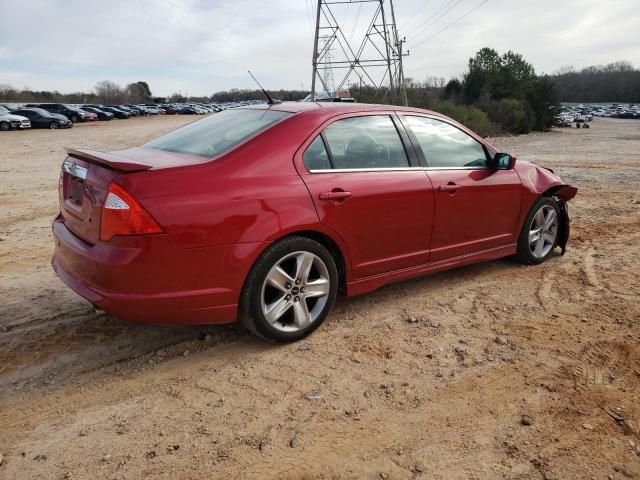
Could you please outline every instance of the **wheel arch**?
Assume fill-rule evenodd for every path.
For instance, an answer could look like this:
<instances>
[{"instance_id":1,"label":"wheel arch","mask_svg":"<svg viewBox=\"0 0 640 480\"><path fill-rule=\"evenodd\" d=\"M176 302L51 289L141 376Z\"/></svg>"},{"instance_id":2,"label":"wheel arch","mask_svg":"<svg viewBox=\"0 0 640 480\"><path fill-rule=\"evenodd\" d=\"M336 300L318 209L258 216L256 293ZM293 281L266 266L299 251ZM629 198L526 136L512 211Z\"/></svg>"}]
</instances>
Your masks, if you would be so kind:
<instances>
[{"instance_id":1,"label":"wheel arch","mask_svg":"<svg viewBox=\"0 0 640 480\"><path fill-rule=\"evenodd\" d=\"M552 186L540 195L556 198L560 211L560 217L558 237L558 245L561 249L561 255L565 254L570 232L570 219L567 202L573 198L574 198L577 192L577 188L564 184Z\"/></svg>"},{"instance_id":2,"label":"wheel arch","mask_svg":"<svg viewBox=\"0 0 640 480\"><path fill-rule=\"evenodd\" d=\"M313 228L302 228L298 229L294 229L283 232L263 243L260 249L255 255L250 267L245 274L240 293L240 297L246 289L246 283L251 271L260 258L270 246L286 238L297 236L308 238L318 242L326 248L334 259L338 272L339 282L338 287L340 295L345 293L351 273L350 262L350 258L346 246L340 238L323 229Z\"/></svg>"},{"instance_id":3,"label":"wheel arch","mask_svg":"<svg viewBox=\"0 0 640 480\"><path fill-rule=\"evenodd\" d=\"M311 239L323 245L330 253L335 261L338 274L338 288L340 293L344 293L347 283L347 263L346 258L341 248L335 240L325 233L313 230L302 230L286 235L284 238L292 236L299 236Z\"/></svg>"}]
</instances>

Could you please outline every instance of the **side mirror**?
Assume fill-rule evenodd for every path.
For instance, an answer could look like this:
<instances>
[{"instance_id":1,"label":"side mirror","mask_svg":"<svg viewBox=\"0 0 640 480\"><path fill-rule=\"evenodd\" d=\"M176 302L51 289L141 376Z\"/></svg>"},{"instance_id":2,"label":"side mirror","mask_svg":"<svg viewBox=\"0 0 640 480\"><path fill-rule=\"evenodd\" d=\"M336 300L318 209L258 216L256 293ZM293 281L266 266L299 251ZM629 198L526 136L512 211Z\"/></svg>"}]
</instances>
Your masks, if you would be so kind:
<instances>
[{"instance_id":1,"label":"side mirror","mask_svg":"<svg viewBox=\"0 0 640 480\"><path fill-rule=\"evenodd\" d=\"M489 163L490 168L497 170L510 170L514 168L516 161L516 157L511 155L507 153L496 153L492 160Z\"/></svg>"}]
</instances>

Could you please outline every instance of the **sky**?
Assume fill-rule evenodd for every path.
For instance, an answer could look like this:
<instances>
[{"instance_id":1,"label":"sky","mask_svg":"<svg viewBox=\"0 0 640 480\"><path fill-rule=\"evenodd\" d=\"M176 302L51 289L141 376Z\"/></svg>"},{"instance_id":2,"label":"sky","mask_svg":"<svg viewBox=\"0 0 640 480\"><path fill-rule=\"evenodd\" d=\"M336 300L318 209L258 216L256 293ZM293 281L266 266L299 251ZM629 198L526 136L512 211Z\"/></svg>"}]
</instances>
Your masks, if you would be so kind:
<instances>
[{"instance_id":1,"label":"sky","mask_svg":"<svg viewBox=\"0 0 640 480\"><path fill-rule=\"evenodd\" d=\"M148 82L154 95L165 96L176 92L197 97L232 88L254 88L254 84L246 72L249 68L267 89L288 88L310 88L316 0L0 0L0 84L66 92L91 90L98 81L109 80L122 84L143 80ZM582 67L625 60L640 68L640 0L394 0L398 34L406 39L405 75L419 81L431 76L450 78L464 73L469 57L482 47L493 47L501 53L510 50L520 53L540 73L552 73L564 66ZM334 5L332 9L350 43L359 44L373 13L368 4Z\"/></svg>"}]
</instances>

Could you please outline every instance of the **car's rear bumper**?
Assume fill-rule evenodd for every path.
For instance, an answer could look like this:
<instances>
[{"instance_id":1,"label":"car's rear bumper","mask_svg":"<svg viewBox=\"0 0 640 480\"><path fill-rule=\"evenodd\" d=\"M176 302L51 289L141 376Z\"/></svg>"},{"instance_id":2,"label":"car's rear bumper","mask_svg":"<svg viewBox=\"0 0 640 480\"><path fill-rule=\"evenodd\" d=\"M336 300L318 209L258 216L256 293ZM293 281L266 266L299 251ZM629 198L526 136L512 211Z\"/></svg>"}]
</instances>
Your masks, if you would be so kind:
<instances>
[{"instance_id":1,"label":"car's rear bumper","mask_svg":"<svg viewBox=\"0 0 640 480\"><path fill-rule=\"evenodd\" d=\"M56 245L51 264L61 280L77 293L101 309L117 317L136 322L185 324L228 323L236 321L238 299L245 276L259 250L259 244L242 244L207 248L185 249L179 246L166 234L114 238L111 242L92 245L82 240L69 230L59 217L53 224L53 233Z\"/></svg>"}]
</instances>

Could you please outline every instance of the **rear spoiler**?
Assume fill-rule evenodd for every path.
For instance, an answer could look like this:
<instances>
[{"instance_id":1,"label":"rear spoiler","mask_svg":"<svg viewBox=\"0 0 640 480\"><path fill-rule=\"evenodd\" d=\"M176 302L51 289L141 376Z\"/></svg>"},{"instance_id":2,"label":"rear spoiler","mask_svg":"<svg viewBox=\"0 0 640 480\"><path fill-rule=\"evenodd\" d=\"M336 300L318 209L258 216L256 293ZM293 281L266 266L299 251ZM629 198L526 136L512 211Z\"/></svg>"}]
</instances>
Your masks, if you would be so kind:
<instances>
[{"instance_id":1,"label":"rear spoiler","mask_svg":"<svg viewBox=\"0 0 640 480\"><path fill-rule=\"evenodd\" d=\"M150 165L134 162L129 159L115 155L111 153L101 152L93 150L70 148L66 148L67 154L70 156L93 163L96 163L111 169L121 171L128 172L141 171L154 168Z\"/></svg>"}]
</instances>

